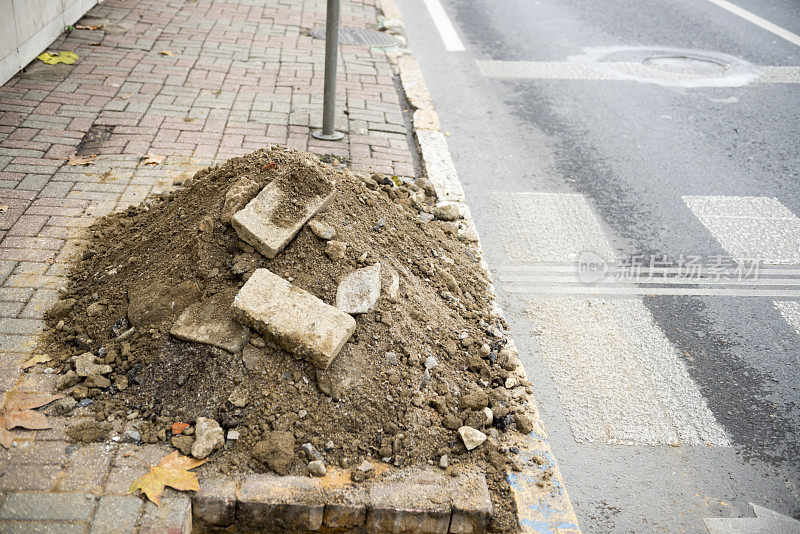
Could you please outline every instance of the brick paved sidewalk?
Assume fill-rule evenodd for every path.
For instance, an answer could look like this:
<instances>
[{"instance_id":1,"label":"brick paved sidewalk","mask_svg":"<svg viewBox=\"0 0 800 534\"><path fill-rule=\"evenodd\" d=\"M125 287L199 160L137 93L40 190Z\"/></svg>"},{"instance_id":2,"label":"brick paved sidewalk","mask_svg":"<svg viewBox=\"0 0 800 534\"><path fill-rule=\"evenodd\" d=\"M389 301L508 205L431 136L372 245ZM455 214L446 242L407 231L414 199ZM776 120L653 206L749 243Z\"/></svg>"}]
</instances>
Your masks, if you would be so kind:
<instances>
[{"instance_id":1,"label":"brick paved sidewalk","mask_svg":"<svg viewBox=\"0 0 800 534\"><path fill-rule=\"evenodd\" d=\"M74 66L33 64L0 89L0 390L53 391L56 377L37 365L24 372L19 367L32 355L44 312L54 303L83 229L98 217L175 186L203 166L277 143L341 158L354 169L413 177L415 170L392 71L383 49L341 46L337 126L349 132L342 142L317 141L309 136L311 127L320 127L324 42L307 36L311 28L325 24L325 0L109 0L89 12L83 24L104 26L103 30L77 30L53 43L49 50L74 50L81 58ZM54 429L34 432L19 431L11 450L0 449L0 531L125 532L133 529L163 531L165 520L179 530L189 511L189 499L168 489L168 506L158 509L136 497L123 497L130 483L167 452L166 446L107 443L72 446L66 439L65 428L90 415L90 407L78 408L67 417L55 415L52 407L46 409ZM348 0L342 4L341 25L375 29L375 0ZM67 165L67 157L76 153L98 157L87 167ZM161 164L148 164L141 154L166 157ZM113 421L117 435L124 430L123 421Z\"/></svg>"}]
</instances>

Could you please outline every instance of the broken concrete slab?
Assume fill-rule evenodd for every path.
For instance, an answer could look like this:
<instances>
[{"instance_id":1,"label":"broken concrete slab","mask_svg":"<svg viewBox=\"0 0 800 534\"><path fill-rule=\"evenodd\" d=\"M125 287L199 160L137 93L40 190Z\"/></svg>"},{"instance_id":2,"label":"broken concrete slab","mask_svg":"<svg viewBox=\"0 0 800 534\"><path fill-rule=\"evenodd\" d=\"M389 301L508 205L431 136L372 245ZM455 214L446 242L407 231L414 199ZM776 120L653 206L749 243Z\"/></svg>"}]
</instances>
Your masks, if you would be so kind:
<instances>
[{"instance_id":1,"label":"broken concrete slab","mask_svg":"<svg viewBox=\"0 0 800 534\"><path fill-rule=\"evenodd\" d=\"M211 345L235 353L239 352L248 341L249 329L234 318L230 310L231 305L238 291L234 289L218 293L207 299L189 306L179 317L170 331L171 335L181 340Z\"/></svg>"},{"instance_id":2,"label":"broken concrete slab","mask_svg":"<svg viewBox=\"0 0 800 534\"><path fill-rule=\"evenodd\" d=\"M276 212L281 206L285 198L285 194L276 180L269 184L241 210L235 213L231 219L231 223L240 238L252 246L267 258L274 258L295 236L306 223L313 216L321 209L327 206L333 198L334 190L332 189L326 194L307 199L305 206L301 208L299 216L287 223L277 224L274 219Z\"/></svg>"},{"instance_id":3,"label":"broken concrete slab","mask_svg":"<svg viewBox=\"0 0 800 534\"><path fill-rule=\"evenodd\" d=\"M341 281L337 289L336 300L336 308L350 314L358 314L367 313L374 310L380 296L381 286L381 267L380 262L370 266L359 269L348 275Z\"/></svg>"},{"instance_id":4,"label":"broken concrete slab","mask_svg":"<svg viewBox=\"0 0 800 534\"><path fill-rule=\"evenodd\" d=\"M244 208L258 193L260 189L259 184L247 177L242 177L233 184L226 193L224 204L221 210L219 218L222 223L229 224L234 214Z\"/></svg>"},{"instance_id":5,"label":"broken concrete slab","mask_svg":"<svg viewBox=\"0 0 800 534\"><path fill-rule=\"evenodd\" d=\"M235 297L232 307L235 317L260 333L271 338L285 350L304 358L319 368L326 369L354 332L356 324L351 316L330 305L268 270L257 269Z\"/></svg>"}]
</instances>

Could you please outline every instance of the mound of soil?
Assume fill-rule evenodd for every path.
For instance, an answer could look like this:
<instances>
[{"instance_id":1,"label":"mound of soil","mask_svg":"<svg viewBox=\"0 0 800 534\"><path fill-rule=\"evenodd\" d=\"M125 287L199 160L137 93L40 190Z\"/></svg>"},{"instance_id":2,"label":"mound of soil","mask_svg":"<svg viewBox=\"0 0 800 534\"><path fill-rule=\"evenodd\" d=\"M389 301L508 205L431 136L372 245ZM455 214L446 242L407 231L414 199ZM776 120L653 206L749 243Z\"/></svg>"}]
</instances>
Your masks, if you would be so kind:
<instances>
[{"instance_id":1,"label":"mound of soil","mask_svg":"<svg viewBox=\"0 0 800 534\"><path fill-rule=\"evenodd\" d=\"M406 183L392 177L359 175L324 164L315 156L283 147L272 147L202 170L178 190L101 219L88 230L86 249L71 271L69 286L47 318L44 346L62 377L61 386L77 400L92 398L97 421L132 420L143 442L170 442L188 453L193 425L175 440L170 429L175 421L194 425L199 417L211 418L240 435L214 454L205 468L227 474L268 471L267 465L251 454L272 436L294 436L295 447L286 472L306 474L309 459L300 446L310 442L329 465L354 466L366 459L396 465L435 464L446 454L451 470L466 464L483 468L493 494L497 530L514 528L514 514L505 479L506 457L501 434L514 429L519 392L507 387L513 366L501 332L502 320L492 314L488 282L469 237L459 233L457 223L435 220L429 182ZM234 295L256 268L264 267L332 305L339 281L358 268L379 262L385 280L376 311L355 316L357 327L354 335L328 369L322 371L250 331L250 342L238 353L173 339L168 332L182 309L222 293ZM344 259L331 259L325 252L327 243L306 226L275 259L263 258L218 219L229 187L244 176L262 186L279 179L283 190L297 198L324 193L328 183L313 177L321 175L335 184L333 203L314 218L334 228L337 240L347 243ZM76 383L74 355L95 353L97 363L112 366L104 381L92 376ZM463 425L473 426L490 436L484 444L468 452L456 430ZM293 220L296 208L288 204L281 216ZM386 294L398 277L401 283L395 295ZM486 406L493 412L493 422L487 425ZM310 157L316 172L307 171Z\"/></svg>"}]
</instances>

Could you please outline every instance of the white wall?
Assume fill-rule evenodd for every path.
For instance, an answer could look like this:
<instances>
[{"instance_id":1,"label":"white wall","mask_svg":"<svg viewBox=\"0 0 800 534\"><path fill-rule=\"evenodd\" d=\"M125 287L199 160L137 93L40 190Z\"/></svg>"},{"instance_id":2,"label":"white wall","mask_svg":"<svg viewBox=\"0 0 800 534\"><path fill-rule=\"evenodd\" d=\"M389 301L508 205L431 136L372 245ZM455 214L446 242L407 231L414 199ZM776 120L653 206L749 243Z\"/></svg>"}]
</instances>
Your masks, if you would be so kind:
<instances>
[{"instance_id":1,"label":"white wall","mask_svg":"<svg viewBox=\"0 0 800 534\"><path fill-rule=\"evenodd\" d=\"M100 0L0 0L0 84L4 83L48 47L63 31L65 26L73 24L78 20Z\"/></svg>"}]
</instances>

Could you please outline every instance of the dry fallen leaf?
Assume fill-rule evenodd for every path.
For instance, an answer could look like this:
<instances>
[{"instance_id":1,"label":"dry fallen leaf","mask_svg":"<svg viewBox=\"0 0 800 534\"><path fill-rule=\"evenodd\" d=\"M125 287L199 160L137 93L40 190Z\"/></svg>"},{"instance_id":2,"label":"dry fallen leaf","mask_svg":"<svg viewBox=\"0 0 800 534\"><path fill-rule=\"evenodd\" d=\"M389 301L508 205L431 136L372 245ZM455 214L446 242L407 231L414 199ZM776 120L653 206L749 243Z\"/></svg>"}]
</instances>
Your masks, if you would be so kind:
<instances>
[{"instance_id":1,"label":"dry fallen leaf","mask_svg":"<svg viewBox=\"0 0 800 534\"><path fill-rule=\"evenodd\" d=\"M126 100L131 98L132 97L132 93L125 93L120 96L121 99Z\"/></svg>"},{"instance_id":2,"label":"dry fallen leaf","mask_svg":"<svg viewBox=\"0 0 800 534\"><path fill-rule=\"evenodd\" d=\"M43 354L35 355L21 365L21 369L26 369L33 366L38 364L47 362L51 360L50 356Z\"/></svg>"},{"instance_id":3,"label":"dry fallen leaf","mask_svg":"<svg viewBox=\"0 0 800 534\"><path fill-rule=\"evenodd\" d=\"M0 214L5 213L9 208L9 206L7 205L0 205Z\"/></svg>"},{"instance_id":4,"label":"dry fallen leaf","mask_svg":"<svg viewBox=\"0 0 800 534\"><path fill-rule=\"evenodd\" d=\"M103 25L84 25L76 24L75 27L77 29L91 30L92 31L103 29Z\"/></svg>"},{"instance_id":5,"label":"dry fallen leaf","mask_svg":"<svg viewBox=\"0 0 800 534\"><path fill-rule=\"evenodd\" d=\"M13 428L23 428L31 430L37 430L51 428L44 413L32 411L64 396L62 395L46 395L30 392L11 391L6 394L4 405L4 412L0 417L0 445L6 448L11 448L14 438Z\"/></svg>"},{"instance_id":6,"label":"dry fallen leaf","mask_svg":"<svg viewBox=\"0 0 800 534\"><path fill-rule=\"evenodd\" d=\"M143 164L146 165L156 165L160 164L165 160L165 156L154 155L146 154L141 155L145 160Z\"/></svg>"},{"instance_id":7,"label":"dry fallen leaf","mask_svg":"<svg viewBox=\"0 0 800 534\"><path fill-rule=\"evenodd\" d=\"M160 53L162 55L168 56L175 55L175 52L173 52L169 50L161 50Z\"/></svg>"},{"instance_id":8,"label":"dry fallen leaf","mask_svg":"<svg viewBox=\"0 0 800 534\"><path fill-rule=\"evenodd\" d=\"M189 424L181 422L175 422L172 426L172 434L177 435L190 426Z\"/></svg>"},{"instance_id":9,"label":"dry fallen leaf","mask_svg":"<svg viewBox=\"0 0 800 534\"><path fill-rule=\"evenodd\" d=\"M133 482L128 493L132 493L139 490L146 495L149 500L160 506L160 499L164 488L168 486L180 491L199 491L199 483L196 475L187 471L206 462L208 460L199 460L179 455L177 451L173 452L162 459L157 466L151 466L149 472Z\"/></svg>"},{"instance_id":10,"label":"dry fallen leaf","mask_svg":"<svg viewBox=\"0 0 800 534\"><path fill-rule=\"evenodd\" d=\"M87 166L93 164L96 157L96 155L80 156L76 155L72 155L67 162L68 165L75 166Z\"/></svg>"}]
</instances>

